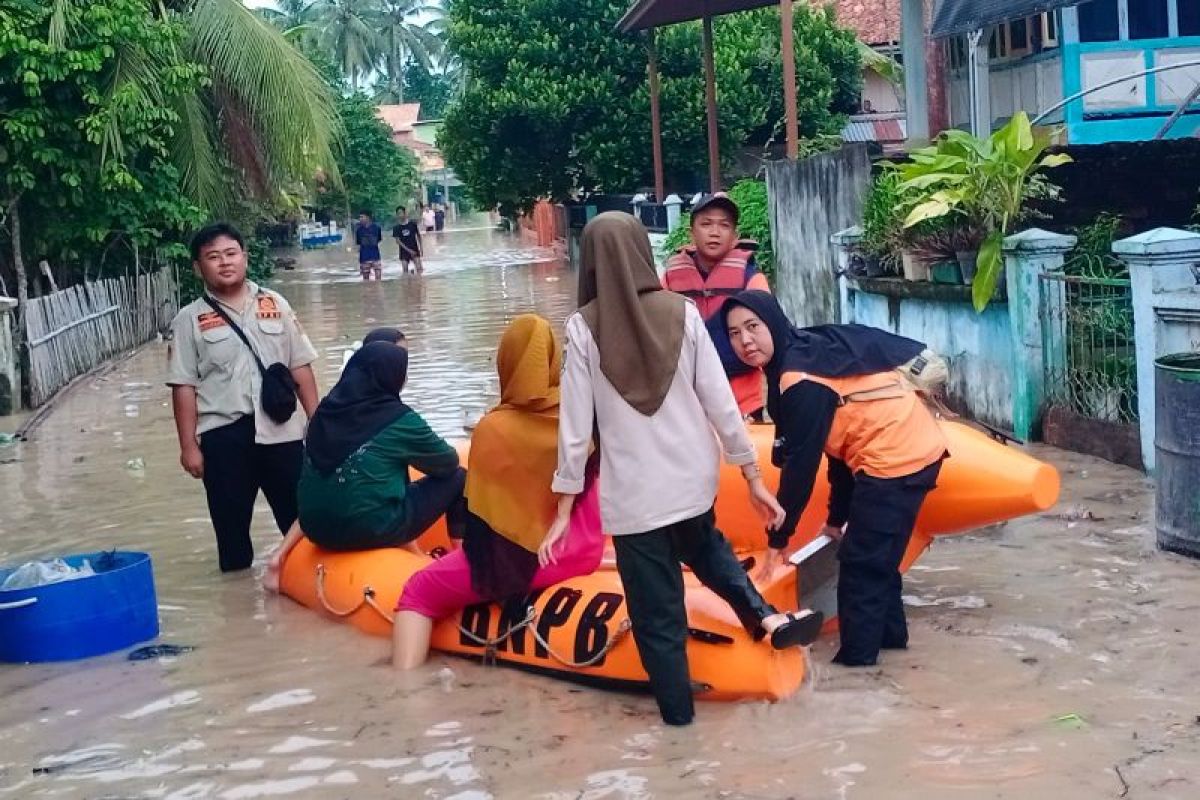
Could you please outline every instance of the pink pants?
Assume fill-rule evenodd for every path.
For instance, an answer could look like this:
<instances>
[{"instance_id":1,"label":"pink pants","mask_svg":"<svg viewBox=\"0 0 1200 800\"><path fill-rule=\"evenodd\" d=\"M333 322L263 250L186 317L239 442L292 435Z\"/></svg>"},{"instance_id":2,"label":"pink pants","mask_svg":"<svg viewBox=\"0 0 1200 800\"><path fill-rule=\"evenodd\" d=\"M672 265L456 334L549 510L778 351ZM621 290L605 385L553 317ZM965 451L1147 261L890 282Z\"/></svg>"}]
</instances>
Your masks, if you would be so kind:
<instances>
[{"instance_id":1,"label":"pink pants","mask_svg":"<svg viewBox=\"0 0 1200 800\"><path fill-rule=\"evenodd\" d=\"M464 551L459 548L415 573L406 583L395 610L413 611L435 620L445 618L462 608L485 601L472 588L470 568ZM604 547L597 483L593 481L587 490L578 499L572 512L568 531L560 545L555 563L538 569L534 575L530 589L541 589L572 578L592 573L600 564Z\"/></svg>"}]
</instances>

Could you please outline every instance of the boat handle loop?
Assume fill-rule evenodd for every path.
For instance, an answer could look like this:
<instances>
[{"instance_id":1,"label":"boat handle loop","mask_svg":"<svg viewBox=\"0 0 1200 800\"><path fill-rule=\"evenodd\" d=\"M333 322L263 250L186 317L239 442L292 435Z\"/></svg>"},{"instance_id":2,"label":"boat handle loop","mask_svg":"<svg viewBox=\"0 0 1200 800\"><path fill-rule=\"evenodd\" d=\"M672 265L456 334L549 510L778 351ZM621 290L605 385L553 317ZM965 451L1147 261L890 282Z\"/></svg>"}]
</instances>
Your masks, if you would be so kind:
<instances>
[{"instance_id":1,"label":"boat handle loop","mask_svg":"<svg viewBox=\"0 0 1200 800\"><path fill-rule=\"evenodd\" d=\"M26 607L38 603L38 597L28 597L21 600L3 603L0 603L0 611Z\"/></svg>"}]
</instances>

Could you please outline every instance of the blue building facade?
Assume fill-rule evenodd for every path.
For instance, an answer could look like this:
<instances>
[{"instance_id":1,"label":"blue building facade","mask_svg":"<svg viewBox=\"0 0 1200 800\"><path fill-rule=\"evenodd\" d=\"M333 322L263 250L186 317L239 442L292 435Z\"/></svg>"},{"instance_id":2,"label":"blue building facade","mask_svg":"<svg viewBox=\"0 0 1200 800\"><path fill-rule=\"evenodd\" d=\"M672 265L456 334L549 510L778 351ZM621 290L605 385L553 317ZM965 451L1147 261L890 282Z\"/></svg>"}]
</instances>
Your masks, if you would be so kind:
<instances>
[{"instance_id":1,"label":"blue building facade","mask_svg":"<svg viewBox=\"0 0 1200 800\"><path fill-rule=\"evenodd\" d=\"M1064 124L1067 143L1086 144L1153 139L1177 107L1186 100L1200 82L1200 0L1091 0L1087 3L995 25L973 50L968 36L954 37L948 42L950 123L957 127L971 127L973 101L970 74L973 62L987 65L986 77L975 85L987 90L984 107L995 128L1021 109L1035 117L1066 99L1081 95L1045 118L1047 122ZM1188 111L1173 124L1167 137L1195 136L1200 129L1200 106L1193 100ZM1130 75L1150 68L1163 71L1126 79Z\"/></svg>"}]
</instances>

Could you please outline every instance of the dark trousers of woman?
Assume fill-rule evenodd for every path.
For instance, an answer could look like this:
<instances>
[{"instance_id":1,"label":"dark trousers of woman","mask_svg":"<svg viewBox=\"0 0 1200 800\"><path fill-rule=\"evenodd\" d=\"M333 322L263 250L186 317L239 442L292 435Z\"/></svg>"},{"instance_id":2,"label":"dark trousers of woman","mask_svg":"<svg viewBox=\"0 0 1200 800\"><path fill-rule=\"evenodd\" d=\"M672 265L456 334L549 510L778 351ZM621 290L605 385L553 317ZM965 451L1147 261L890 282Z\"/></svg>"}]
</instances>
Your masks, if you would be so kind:
<instances>
[{"instance_id":1,"label":"dark trousers of woman","mask_svg":"<svg viewBox=\"0 0 1200 800\"><path fill-rule=\"evenodd\" d=\"M914 524L925 497L935 486L942 464L938 462L907 477L887 479L876 478L860 473L855 478L847 529L839 548L838 612L841 646L833 661L848 666L868 666L876 663L880 649L902 649L907 646L908 632L901 594L902 582L899 568L913 531Z\"/></svg>"},{"instance_id":2,"label":"dark trousers of woman","mask_svg":"<svg viewBox=\"0 0 1200 800\"><path fill-rule=\"evenodd\" d=\"M618 571L624 588L633 635L643 666L646 670L664 722L673 725L688 725L695 715L686 649L688 632L683 579L680 563L686 564L701 582L729 604L747 630L760 636L760 621L776 612L757 591L726 540L715 526L715 514L711 511L647 533L613 536Z\"/></svg>"},{"instance_id":3,"label":"dark trousers of woman","mask_svg":"<svg viewBox=\"0 0 1200 800\"><path fill-rule=\"evenodd\" d=\"M451 536L460 540L463 536L466 519L464 492L466 477L466 470L460 467L447 476L426 476L411 483L408 487L405 498L405 520L389 532L390 546L405 544L414 540L426 531L444 514L447 519L447 526Z\"/></svg>"},{"instance_id":4,"label":"dark trousers of woman","mask_svg":"<svg viewBox=\"0 0 1200 800\"><path fill-rule=\"evenodd\" d=\"M260 489L266 497L281 533L286 533L297 517L297 488L303 457L303 442L299 441L268 445L255 443L254 417L245 416L232 423L208 431L200 435L200 447L204 460L203 480L211 518L217 538L219 565L222 572L242 570L251 567L254 555L250 532L254 504Z\"/></svg>"},{"instance_id":5,"label":"dark trousers of woman","mask_svg":"<svg viewBox=\"0 0 1200 800\"><path fill-rule=\"evenodd\" d=\"M379 531L343 528L333 531L305 530L306 536L321 548L334 551L355 551L402 546L415 540L428 529L444 514L447 519L447 526L452 537L461 539L465 528L466 506L463 494L467 472L459 466L453 473L441 476L425 476L409 484L404 499L404 509L392 524Z\"/></svg>"}]
</instances>

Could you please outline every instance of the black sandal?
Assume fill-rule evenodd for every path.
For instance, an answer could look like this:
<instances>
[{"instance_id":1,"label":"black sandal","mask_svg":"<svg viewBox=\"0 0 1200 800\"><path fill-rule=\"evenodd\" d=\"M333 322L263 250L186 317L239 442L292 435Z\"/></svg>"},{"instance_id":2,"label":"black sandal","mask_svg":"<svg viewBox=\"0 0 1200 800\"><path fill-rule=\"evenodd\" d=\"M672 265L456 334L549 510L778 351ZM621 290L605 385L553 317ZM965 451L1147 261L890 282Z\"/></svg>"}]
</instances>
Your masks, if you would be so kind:
<instances>
[{"instance_id":1,"label":"black sandal","mask_svg":"<svg viewBox=\"0 0 1200 800\"><path fill-rule=\"evenodd\" d=\"M770 639L773 649L785 649L791 647L809 645L818 638L824 621L823 613L806 609L801 611L788 613L789 621L782 624L771 633Z\"/></svg>"}]
</instances>

